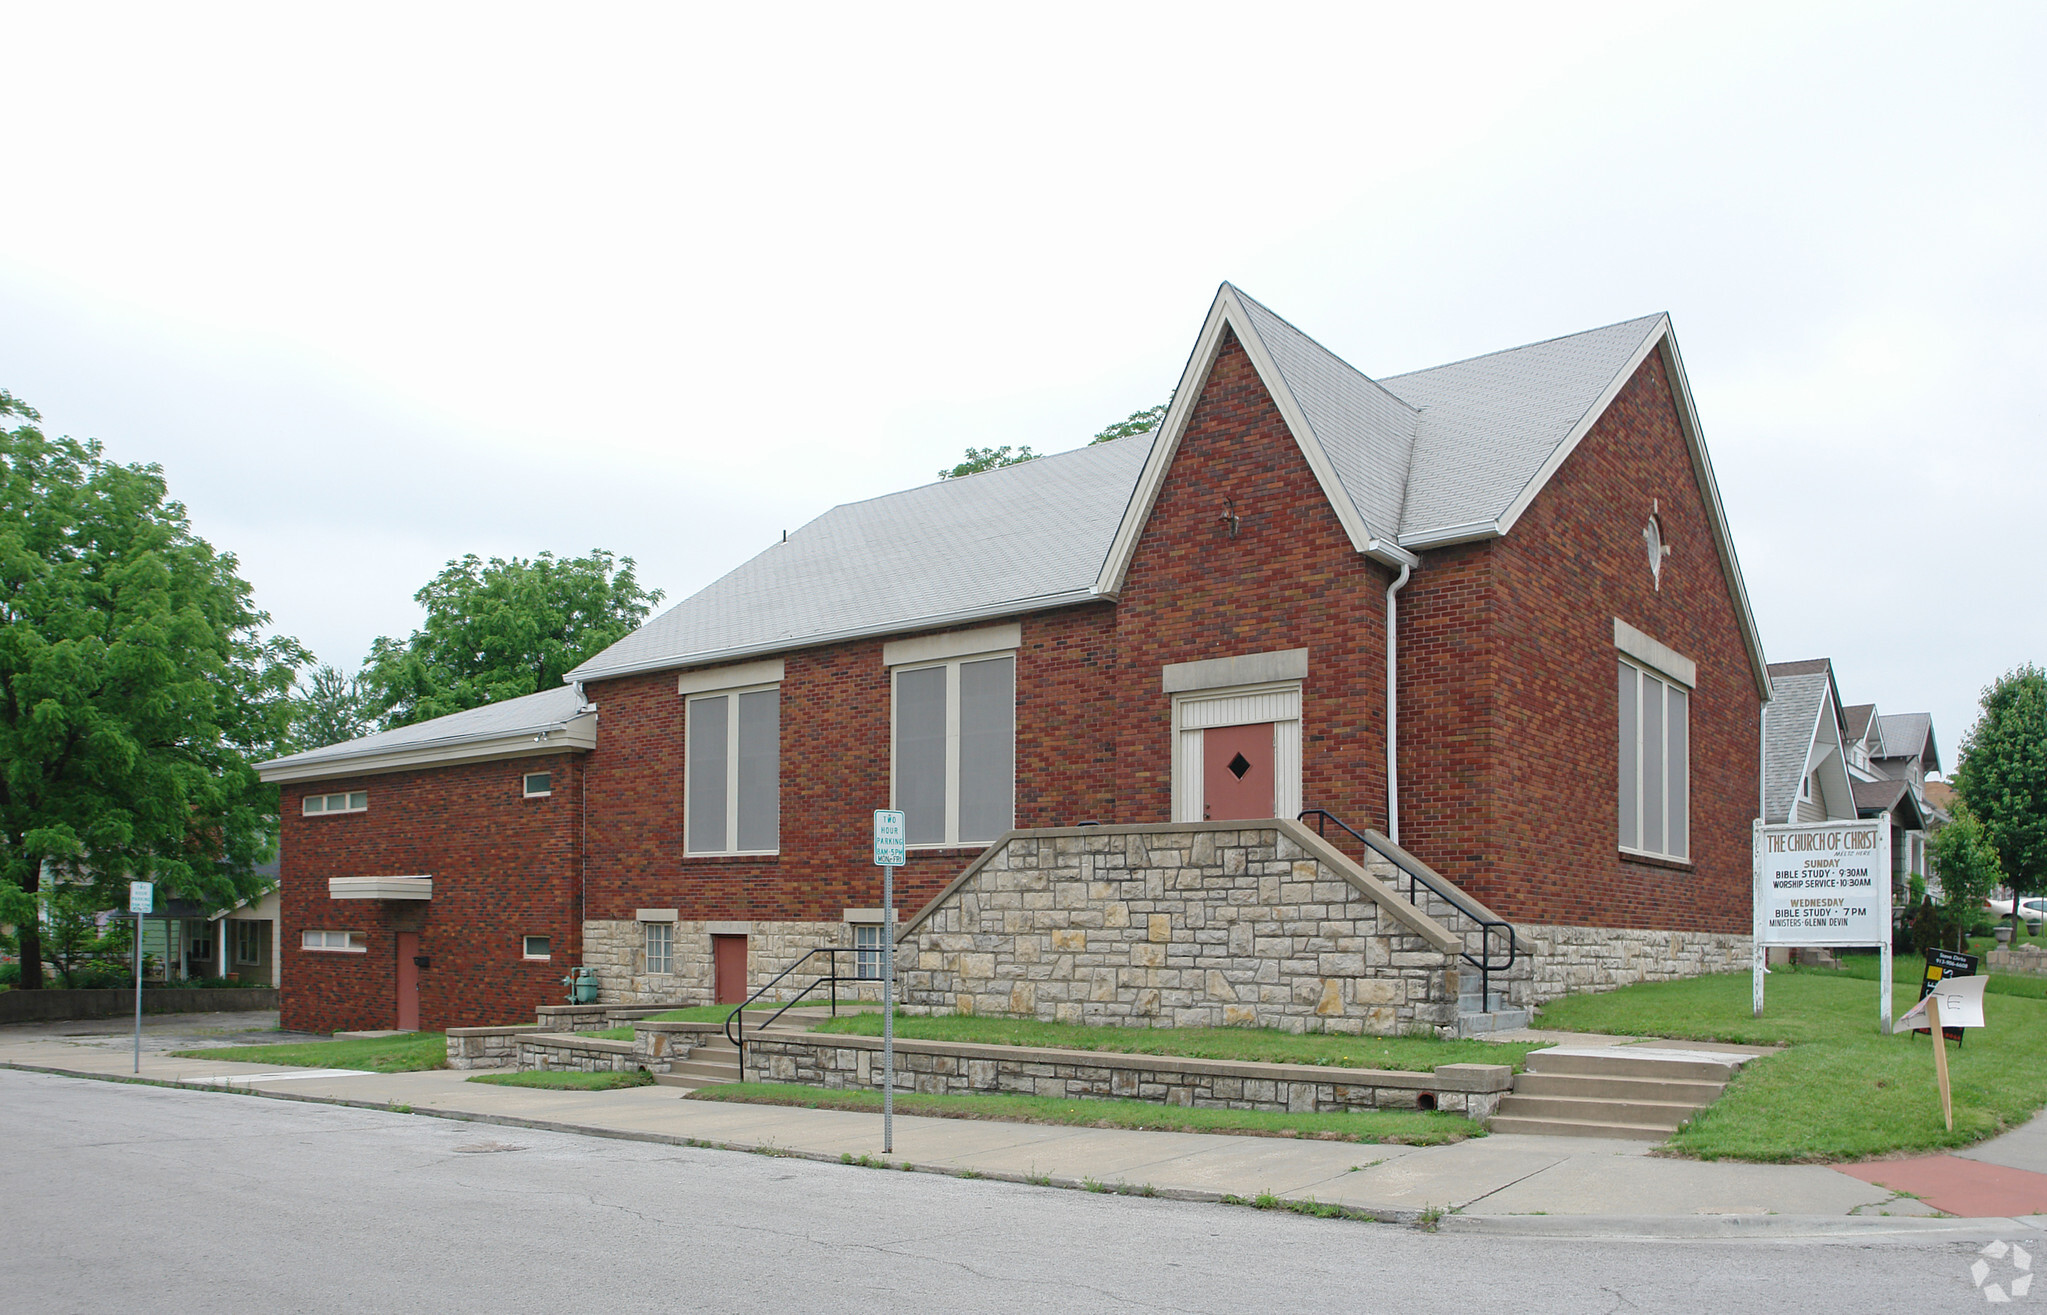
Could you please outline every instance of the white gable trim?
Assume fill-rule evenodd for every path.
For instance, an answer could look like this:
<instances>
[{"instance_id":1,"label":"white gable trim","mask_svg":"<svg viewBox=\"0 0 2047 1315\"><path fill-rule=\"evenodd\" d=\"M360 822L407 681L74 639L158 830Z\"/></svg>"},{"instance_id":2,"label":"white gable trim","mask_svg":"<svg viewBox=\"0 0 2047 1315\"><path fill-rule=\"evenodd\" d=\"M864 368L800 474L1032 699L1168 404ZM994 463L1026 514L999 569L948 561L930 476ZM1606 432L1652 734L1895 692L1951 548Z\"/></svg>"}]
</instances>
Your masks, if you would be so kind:
<instances>
[{"instance_id":1,"label":"white gable trim","mask_svg":"<svg viewBox=\"0 0 2047 1315\"><path fill-rule=\"evenodd\" d=\"M1737 614L1751 662L1753 679L1760 699L1767 704L1773 695L1764 648L1734 546L1724 507L1703 438L1703 433L1676 341L1666 318L1657 339L1663 352L1666 370L1678 405L1679 418L1693 462L1696 480L1706 509L1708 523Z\"/></svg>"},{"instance_id":2,"label":"white gable trim","mask_svg":"<svg viewBox=\"0 0 2047 1315\"><path fill-rule=\"evenodd\" d=\"M1174 395L1173 401L1130 500L1095 585L1096 594L1113 596L1120 591L1140 538L1222 345L1224 328L1233 330L1314 474L1328 504L1335 512L1355 550L1391 565L1415 564L1417 559L1391 539L1375 536L1342 484L1338 474L1231 285L1221 286Z\"/></svg>"}]
</instances>

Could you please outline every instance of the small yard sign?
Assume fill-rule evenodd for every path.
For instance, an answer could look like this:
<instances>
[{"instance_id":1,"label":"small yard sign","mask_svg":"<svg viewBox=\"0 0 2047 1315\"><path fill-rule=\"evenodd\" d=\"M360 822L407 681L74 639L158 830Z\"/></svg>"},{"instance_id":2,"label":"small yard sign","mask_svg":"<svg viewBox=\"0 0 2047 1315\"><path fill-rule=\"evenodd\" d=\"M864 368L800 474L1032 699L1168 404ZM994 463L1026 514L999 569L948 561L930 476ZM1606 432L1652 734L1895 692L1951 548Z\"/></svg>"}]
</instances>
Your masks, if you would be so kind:
<instances>
[{"instance_id":1,"label":"small yard sign","mask_svg":"<svg viewBox=\"0 0 2047 1315\"><path fill-rule=\"evenodd\" d=\"M1871 821L1766 825L1757 819L1753 832L1753 1005L1756 1016L1762 1015L1768 946L1876 947L1880 949L1879 1030L1890 1029L1892 973L1891 951L1892 925L1890 833L1888 821L1881 818Z\"/></svg>"},{"instance_id":2,"label":"small yard sign","mask_svg":"<svg viewBox=\"0 0 2047 1315\"><path fill-rule=\"evenodd\" d=\"M899 810L875 810L873 814L873 861L876 866L897 867L904 865L906 846L906 814Z\"/></svg>"},{"instance_id":3,"label":"small yard sign","mask_svg":"<svg viewBox=\"0 0 2047 1315\"><path fill-rule=\"evenodd\" d=\"M1984 994L1988 978L1983 976L1942 976L1908 1013L1900 1018L1892 1030L1903 1031L1926 1027L1932 1035L1936 1073L1945 1125L1948 1131L1953 1131L1951 1088L1946 1055L1946 1030L1984 1026Z\"/></svg>"},{"instance_id":4,"label":"small yard sign","mask_svg":"<svg viewBox=\"0 0 2047 1315\"><path fill-rule=\"evenodd\" d=\"M146 915L153 912L153 883L144 881L132 881L129 885L129 913L137 915Z\"/></svg>"}]
</instances>

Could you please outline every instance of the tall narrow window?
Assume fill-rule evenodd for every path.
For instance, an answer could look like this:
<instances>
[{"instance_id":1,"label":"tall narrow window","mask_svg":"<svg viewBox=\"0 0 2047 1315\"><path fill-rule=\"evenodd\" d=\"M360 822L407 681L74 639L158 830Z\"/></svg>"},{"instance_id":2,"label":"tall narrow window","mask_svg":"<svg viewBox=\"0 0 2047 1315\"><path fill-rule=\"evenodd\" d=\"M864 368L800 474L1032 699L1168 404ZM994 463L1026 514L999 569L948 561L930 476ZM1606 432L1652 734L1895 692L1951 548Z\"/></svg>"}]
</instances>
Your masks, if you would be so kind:
<instances>
[{"instance_id":1,"label":"tall narrow window","mask_svg":"<svg viewBox=\"0 0 2047 1315\"><path fill-rule=\"evenodd\" d=\"M1618 662L1618 799L1619 845L1623 849L1671 858L1688 858L1688 691L1644 668L1622 661Z\"/></svg>"},{"instance_id":2,"label":"tall narrow window","mask_svg":"<svg viewBox=\"0 0 2047 1315\"><path fill-rule=\"evenodd\" d=\"M906 813L907 839L911 845L968 845L989 842L1014 825L1015 658L1002 654L895 671L894 744L894 805Z\"/></svg>"},{"instance_id":3,"label":"tall narrow window","mask_svg":"<svg viewBox=\"0 0 2047 1315\"><path fill-rule=\"evenodd\" d=\"M779 848L779 690L774 688L690 697L687 706L686 747L686 847L688 854L773 853Z\"/></svg>"},{"instance_id":4,"label":"tall narrow window","mask_svg":"<svg viewBox=\"0 0 2047 1315\"><path fill-rule=\"evenodd\" d=\"M672 974L672 939L673 925L665 922L643 924L645 932L645 971L650 974Z\"/></svg>"},{"instance_id":5,"label":"tall narrow window","mask_svg":"<svg viewBox=\"0 0 2047 1315\"><path fill-rule=\"evenodd\" d=\"M882 926L878 924L855 924L854 929L855 973L858 978L864 980L880 980L882 976Z\"/></svg>"}]
</instances>

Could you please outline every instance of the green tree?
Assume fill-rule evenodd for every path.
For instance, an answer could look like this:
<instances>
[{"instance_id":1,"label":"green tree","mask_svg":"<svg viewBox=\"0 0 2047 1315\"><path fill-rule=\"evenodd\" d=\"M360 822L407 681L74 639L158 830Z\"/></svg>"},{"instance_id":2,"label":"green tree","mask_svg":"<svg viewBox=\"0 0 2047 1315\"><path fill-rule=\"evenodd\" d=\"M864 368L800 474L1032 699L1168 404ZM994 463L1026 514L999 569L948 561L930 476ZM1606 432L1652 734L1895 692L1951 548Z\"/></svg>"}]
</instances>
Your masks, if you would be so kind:
<instances>
[{"instance_id":1,"label":"green tree","mask_svg":"<svg viewBox=\"0 0 2047 1315\"><path fill-rule=\"evenodd\" d=\"M46 881L42 896L41 940L46 959L56 968L60 984L67 989L100 984L109 976L132 981L129 957L133 942L133 919L115 917L102 922L101 917L107 906L90 881L57 879Z\"/></svg>"},{"instance_id":2,"label":"green tree","mask_svg":"<svg viewBox=\"0 0 2047 1315\"><path fill-rule=\"evenodd\" d=\"M295 750L313 749L357 738L372 729L373 713L370 694L361 675L351 676L330 665L321 664L312 671L303 683L303 690L294 700L292 724L292 743Z\"/></svg>"},{"instance_id":3,"label":"green tree","mask_svg":"<svg viewBox=\"0 0 2047 1315\"><path fill-rule=\"evenodd\" d=\"M965 459L950 469L938 471L939 479L950 479L1034 460L1038 455L1028 446L1013 450L1009 445L984 449L969 447L965 450Z\"/></svg>"},{"instance_id":4,"label":"green tree","mask_svg":"<svg viewBox=\"0 0 2047 1315\"><path fill-rule=\"evenodd\" d=\"M287 742L292 676L308 656L293 639L260 635L269 617L255 609L235 561L193 533L183 506L169 499L160 467L111 463L97 443L44 436L36 412L0 391L0 419L16 423L0 433L0 921L16 923L23 988L41 986L43 957L38 915L45 866L76 871L99 909L116 906L121 883L132 877L157 881L187 898L222 905L253 895L260 883L252 869L272 853L277 792L259 782L252 764Z\"/></svg>"},{"instance_id":5,"label":"green tree","mask_svg":"<svg viewBox=\"0 0 2047 1315\"><path fill-rule=\"evenodd\" d=\"M1985 900L2001 880L1999 860L1985 827L1965 802L1957 801L1951 821L1932 836L1928 851L1942 891L1938 923L1945 944L1957 949L1964 948L1968 931L1982 914Z\"/></svg>"},{"instance_id":6,"label":"green tree","mask_svg":"<svg viewBox=\"0 0 2047 1315\"><path fill-rule=\"evenodd\" d=\"M1040 455L1027 446L1015 449L1005 445L998 447L965 449L965 460L951 468L938 472L940 480L950 479L1033 460ZM1096 433L1089 446L1149 432L1159 426L1171 401L1135 412L1124 420L1112 423Z\"/></svg>"},{"instance_id":7,"label":"green tree","mask_svg":"<svg viewBox=\"0 0 2047 1315\"><path fill-rule=\"evenodd\" d=\"M1963 743L1954 783L1958 795L1978 818L2015 898L2047 891L2047 671L2029 663L2002 676L1982 694L1980 716Z\"/></svg>"},{"instance_id":8,"label":"green tree","mask_svg":"<svg viewBox=\"0 0 2047 1315\"><path fill-rule=\"evenodd\" d=\"M1170 404L1170 400L1133 413L1124 420L1113 423L1098 432L1090 441L1090 445L1108 442L1149 432L1161 423Z\"/></svg>"},{"instance_id":9,"label":"green tree","mask_svg":"<svg viewBox=\"0 0 2047 1315\"><path fill-rule=\"evenodd\" d=\"M374 643L363 674L373 712L385 728L405 725L560 686L565 673L638 627L665 594L640 588L633 561L598 549L584 558L558 559L545 551L534 559L480 559L472 554L451 563L413 598L427 610L426 624L403 642L380 636Z\"/></svg>"}]
</instances>

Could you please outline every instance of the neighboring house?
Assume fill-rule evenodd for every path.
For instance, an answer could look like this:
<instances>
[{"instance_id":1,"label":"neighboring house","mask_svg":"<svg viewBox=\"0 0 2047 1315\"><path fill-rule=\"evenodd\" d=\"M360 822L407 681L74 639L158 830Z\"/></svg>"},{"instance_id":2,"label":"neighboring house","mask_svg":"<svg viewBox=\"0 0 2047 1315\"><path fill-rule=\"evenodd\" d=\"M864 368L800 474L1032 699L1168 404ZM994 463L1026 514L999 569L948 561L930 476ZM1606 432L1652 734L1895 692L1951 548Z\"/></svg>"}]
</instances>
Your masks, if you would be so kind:
<instances>
[{"instance_id":1,"label":"neighboring house","mask_svg":"<svg viewBox=\"0 0 2047 1315\"><path fill-rule=\"evenodd\" d=\"M1830 660L1824 659L1769 664L1773 695L1764 712L1763 820L1770 824L1853 820L1859 816L1849 771L1847 729Z\"/></svg>"},{"instance_id":2,"label":"neighboring house","mask_svg":"<svg viewBox=\"0 0 2047 1315\"><path fill-rule=\"evenodd\" d=\"M1548 981L1604 985L1746 962L1761 710L1772 688L1674 338L1659 315L1375 382L1225 284L1157 432L835 508L582 665L565 688L265 764L264 778L284 785L285 1026L302 1028L499 1023L520 1017L575 963L596 968L605 999L732 1000L819 944L876 949L880 880L868 850L870 809L902 808L912 844L896 893L906 914L927 903L1011 828L1289 817L1309 807L1385 832L1518 927L1524 950L1552 961Z\"/></svg>"},{"instance_id":3,"label":"neighboring house","mask_svg":"<svg viewBox=\"0 0 2047 1315\"><path fill-rule=\"evenodd\" d=\"M1939 883L1927 864L1927 836L1948 820L1947 814L1928 800L1926 775L1942 770L1930 715L1922 713L1880 715L1873 703L1843 708L1843 725L1847 743L1847 762L1859 816L1866 818L1885 817L1891 825L1894 897L1902 908L1913 876L1923 879L1937 893Z\"/></svg>"}]
</instances>

